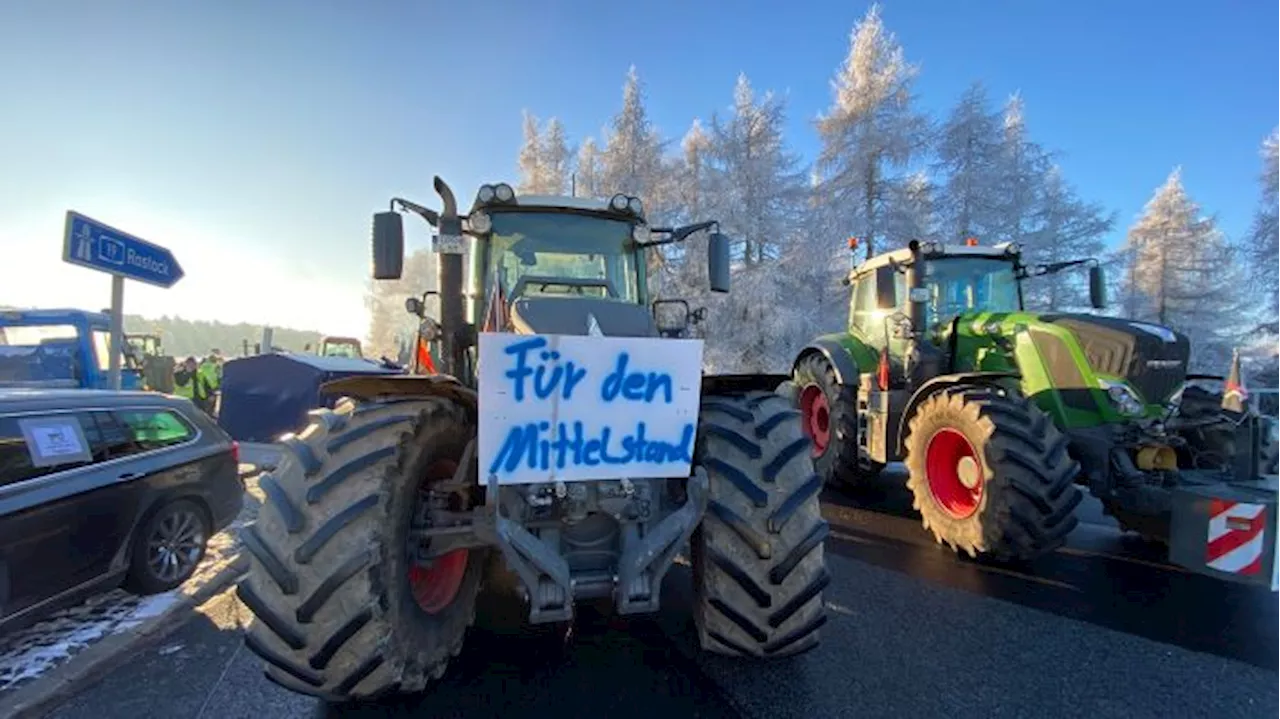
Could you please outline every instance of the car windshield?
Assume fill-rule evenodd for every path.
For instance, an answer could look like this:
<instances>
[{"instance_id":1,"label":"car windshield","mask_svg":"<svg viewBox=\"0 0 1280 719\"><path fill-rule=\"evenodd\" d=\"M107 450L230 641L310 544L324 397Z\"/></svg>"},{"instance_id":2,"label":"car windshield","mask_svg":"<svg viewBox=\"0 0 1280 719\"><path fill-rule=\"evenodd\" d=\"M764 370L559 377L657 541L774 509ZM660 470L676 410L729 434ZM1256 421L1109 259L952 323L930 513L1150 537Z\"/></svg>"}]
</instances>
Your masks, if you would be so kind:
<instances>
[{"instance_id":1,"label":"car windshield","mask_svg":"<svg viewBox=\"0 0 1280 719\"><path fill-rule=\"evenodd\" d=\"M624 221L584 214L540 212L501 212L492 214L492 231L490 243L490 263L496 263L504 291L510 296L536 294L579 294L635 303L640 301L635 253L631 248L631 225ZM495 272L492 264L487 272Z\"/></svg>"},{"instance_id":2,"label":"car windshield","mask_svg":"<svg viewBox=\"0 0 1280 719\"><path fill-rule=\"evenodd\" d=\"M930 293L926 314L927 325L932 327L965 313L974 311L1015 312L1021 309L1017 282L1013 263L1006 260L986 258L958 257L927 261L924 282Z\"/></svg>"}]
</instances>

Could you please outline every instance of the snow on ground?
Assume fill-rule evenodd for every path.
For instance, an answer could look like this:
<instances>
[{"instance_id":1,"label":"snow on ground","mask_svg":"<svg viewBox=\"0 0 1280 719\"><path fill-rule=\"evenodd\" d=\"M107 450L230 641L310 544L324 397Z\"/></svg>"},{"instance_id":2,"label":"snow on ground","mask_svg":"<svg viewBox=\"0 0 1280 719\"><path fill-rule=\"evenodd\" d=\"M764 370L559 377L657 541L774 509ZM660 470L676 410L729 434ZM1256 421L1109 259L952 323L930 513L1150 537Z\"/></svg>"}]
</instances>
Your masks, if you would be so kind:
<instances>
[{"instance_id":1,"label":"snow on ground","mask_svg":"<svg viewBox=\"0 0 1280 719\"><path fill-rule=\"evenodd\" d=\"M245 497L245 509L232 525L210 539L205 557L193 575L182 587L163 594L146 597L135 596L119 589L92 597L80 605L63 610L36 624L0 638L0 695L24 683L41 676L102 639L127 632L161 615L185 596L197 593L240 554L239 529L256 518L259 496L255 479L248 479L249 489Z\"/></svg>"}]
</instances>

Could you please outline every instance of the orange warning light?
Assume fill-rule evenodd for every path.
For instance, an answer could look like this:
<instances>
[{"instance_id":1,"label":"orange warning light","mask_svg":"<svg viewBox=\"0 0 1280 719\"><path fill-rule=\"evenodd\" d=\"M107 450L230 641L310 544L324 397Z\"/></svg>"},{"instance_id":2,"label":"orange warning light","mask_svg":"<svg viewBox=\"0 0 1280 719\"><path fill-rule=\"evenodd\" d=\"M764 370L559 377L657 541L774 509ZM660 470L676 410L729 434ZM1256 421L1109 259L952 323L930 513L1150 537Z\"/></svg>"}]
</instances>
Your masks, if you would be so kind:
<instances>
[{"instance_id":1,"label":"orange warning light","mask_svg":"<svg viewBox=\"0 0 1280 719\"><path fill-rule=\"evenodd\" d=\"M859 242L858 238L854 237L849 237L847 241L848 248L851 250L857 249Z\"/></svg>"},{"instance_id":2,"label":"orange warning light","mask_svg":"<svg viewBox=\"0 0 1280 719\"><path fill-rule=\"evenodd\" d=\"M970 237L965 240L965 245L971 247L978 246L978 239L974 237Z\"/></svg>"}]
</instances>

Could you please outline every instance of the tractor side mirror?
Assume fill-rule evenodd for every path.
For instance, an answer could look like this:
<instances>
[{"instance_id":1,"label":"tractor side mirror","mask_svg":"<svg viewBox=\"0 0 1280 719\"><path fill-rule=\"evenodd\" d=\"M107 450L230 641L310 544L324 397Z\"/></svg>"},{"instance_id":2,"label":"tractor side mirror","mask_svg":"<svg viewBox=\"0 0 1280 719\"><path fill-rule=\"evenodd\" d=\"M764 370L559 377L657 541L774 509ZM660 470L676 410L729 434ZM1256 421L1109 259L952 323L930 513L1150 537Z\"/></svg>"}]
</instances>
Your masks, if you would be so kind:
<instances>
[{"instance_id":1,"label":"tractor side mirror","mask_svg":"<svg viewBox=\"0 0 1280 719\"><path fill-rule=\"evenodd\" d=\"M730 292L730 250L728 238L719 232L714 232L709 235L708 248L708 268L709 284L711 292L726 293Z\"/></svg>"},{"instance_id":2,"label":"tractor side mirror","mask_svg":"<svg viewBox=\"0 0 1280 719\"><path fill-rule=\"evenodd\" d=\"M1093 265L1089 271L1089 291L1091 306L1095 309L1100 310L1105 309L1107 304L1106 289L1106 282L1103 268L1099 265Z\"/></svg>"},{"instance_id":3,"label":"tractor side mirror","mask_svg":"<svg viewBox=\"0 0 1280 719\"><path fill-rule=\"evenodd\" d=\"M404 235L403 220L400 214L394 211L378 212L373 217L372 244L373 266L373 276L375 280L396 280L401 278L403 272L404 252Z\"/></svg>"},{"instance_id":4,"label":"tractor side mirror","mask_svg":"<svg viewBox=\"0 0 1280 719\"><path fill-rule=\"evenodd\" d=\"M421 318L424 313L423 301L416 297L411 296L405 300L404 304L406 311L410 314Z\"/></svg>"}]
</instances>

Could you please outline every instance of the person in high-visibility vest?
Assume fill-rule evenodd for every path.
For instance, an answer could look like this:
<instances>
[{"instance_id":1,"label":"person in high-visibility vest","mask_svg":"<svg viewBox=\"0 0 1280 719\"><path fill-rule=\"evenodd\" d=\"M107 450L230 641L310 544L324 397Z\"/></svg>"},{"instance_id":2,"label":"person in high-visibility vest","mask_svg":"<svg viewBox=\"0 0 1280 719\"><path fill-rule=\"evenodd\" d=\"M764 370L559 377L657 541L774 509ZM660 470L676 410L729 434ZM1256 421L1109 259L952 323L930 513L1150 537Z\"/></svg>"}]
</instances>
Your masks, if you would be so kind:
<instances>
[{"instance_id":1,"label":"person in high-visibility vest","mask_svg":"<svg viewBox=\"0 0 1280 719\"><path fill-rule=\"evenodd\" d=\"M195 397L198 367L194 357L188 357L174 373L174 394L194 401Z\"/></svg>"},{"instance_id":2,"label":"person in high-visibility vest","mask_svg":"<svg viewBox=\"0 0 1280 719\"><path fill-rule=\"evenodd\" d=\"M211 416L215 413L216 399L216 394L220 388L221 373L220 354L216 348L200 364L196 373L196 395L203 410Z\"/></svg>"}]
</instances>

